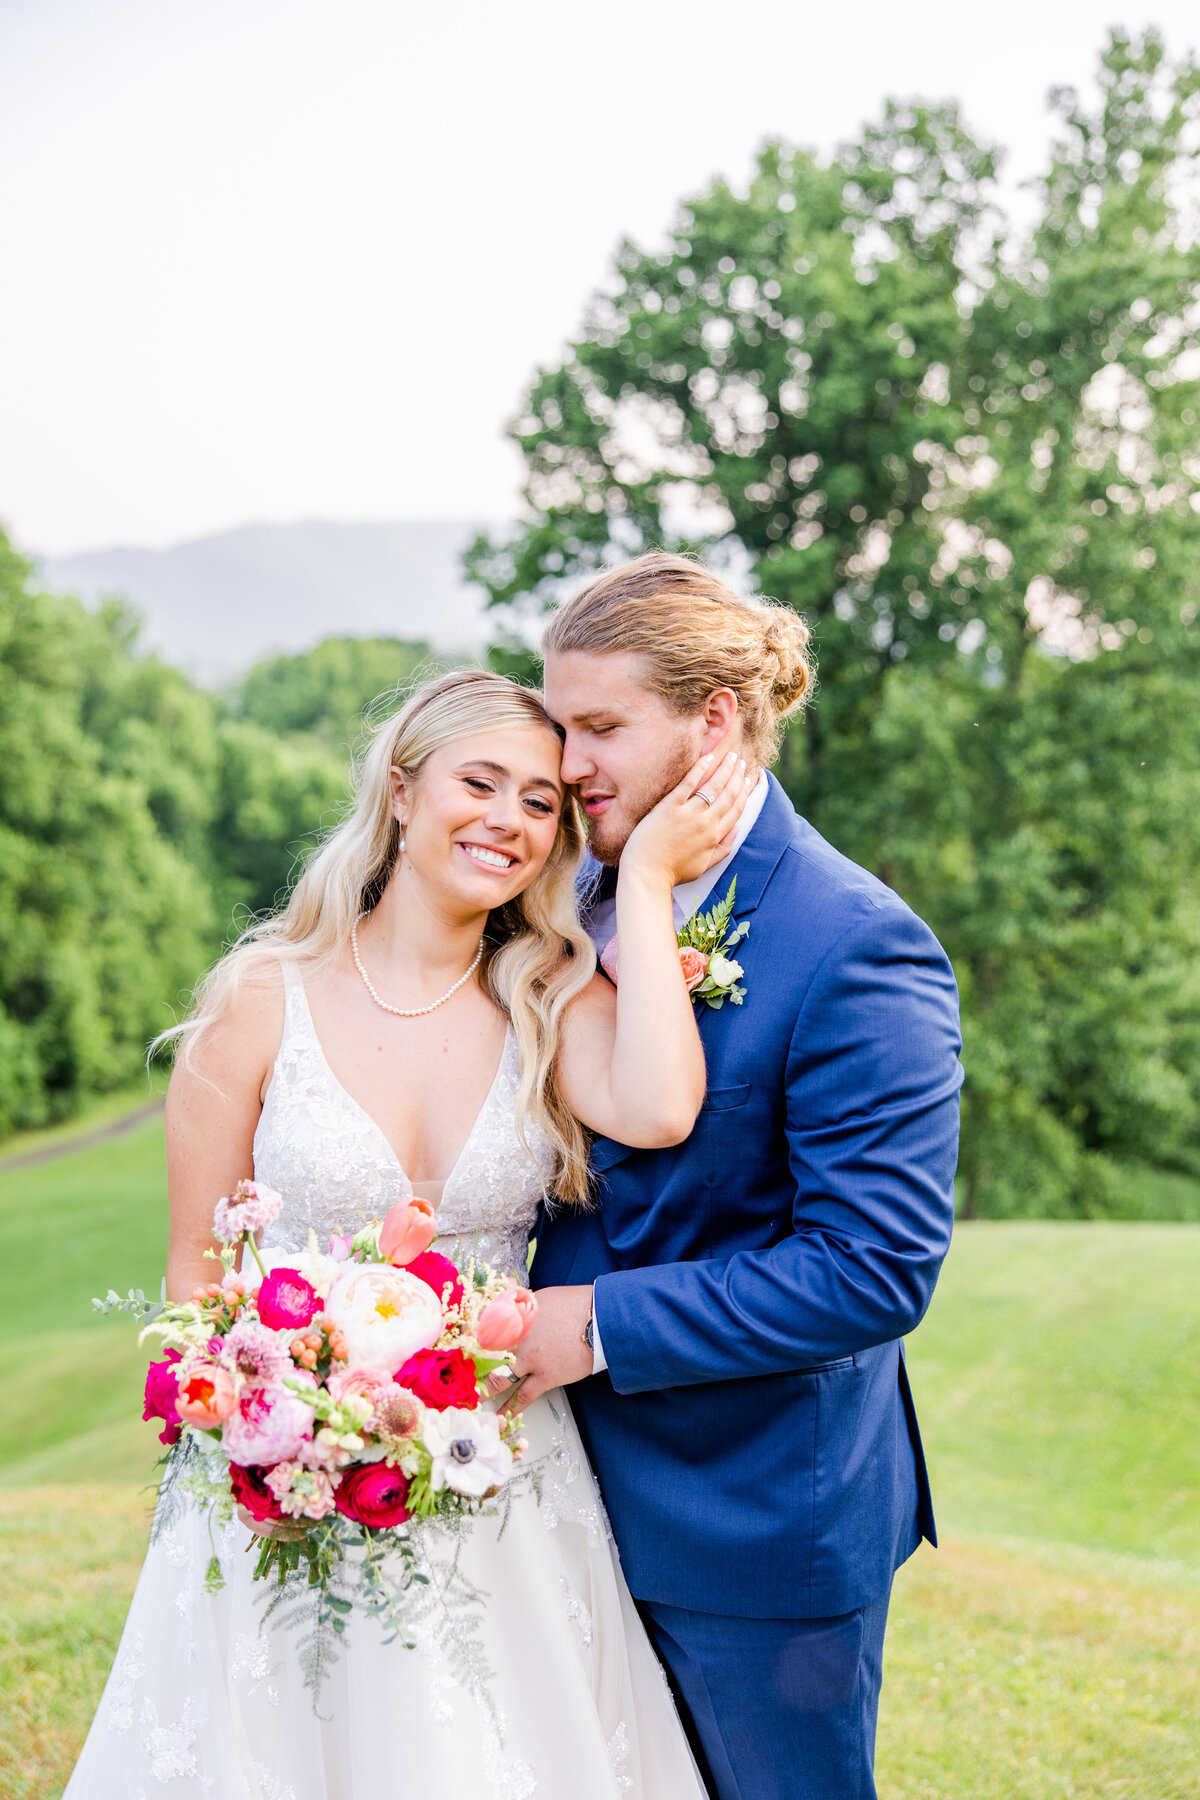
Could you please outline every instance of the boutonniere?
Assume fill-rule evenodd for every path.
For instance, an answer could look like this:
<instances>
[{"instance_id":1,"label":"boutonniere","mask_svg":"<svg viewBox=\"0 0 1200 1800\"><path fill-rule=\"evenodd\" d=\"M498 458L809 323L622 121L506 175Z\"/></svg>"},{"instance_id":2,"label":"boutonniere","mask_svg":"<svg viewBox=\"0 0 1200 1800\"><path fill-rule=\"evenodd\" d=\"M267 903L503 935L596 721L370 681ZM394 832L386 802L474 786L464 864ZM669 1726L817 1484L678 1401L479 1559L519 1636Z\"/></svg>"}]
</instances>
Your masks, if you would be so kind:
<instances>
[{"instance_id":1,"label":"boutonniere","mask_svg":"<svg viewBox=\"0 0 1200 1800\"><path fill-rule=\"evenodd\" d=\"M744 972L740 964L725 954L747 935L750 925L746 920L729 930L736 888L736 876L724 899L707 913L695 912L677 932L680 962L687 988L694 1002L701 1001L718 1011L727 999L734 1005L742 1004L746 990L738 984ZM599 963L615 986L618 979L618 940L614 934L599 954Z\"/></svg>"},{"instance_id":2,"label":"boutonniere","mask_svg":"<svg viewBox=\"0 0 1200 1800\"><path fill-rule=\"evenodd\" d=\"M736 889L735 876L725 897L707 913L695 912L677 933L681 966L693 1001L703 1001L713 1010L720 1010L726 1000L741 1006L746 990L739 982L744 973L742 966L727 954L749 933L749 921L744 921L729 929Z\"/></svg>"}]
</instances>

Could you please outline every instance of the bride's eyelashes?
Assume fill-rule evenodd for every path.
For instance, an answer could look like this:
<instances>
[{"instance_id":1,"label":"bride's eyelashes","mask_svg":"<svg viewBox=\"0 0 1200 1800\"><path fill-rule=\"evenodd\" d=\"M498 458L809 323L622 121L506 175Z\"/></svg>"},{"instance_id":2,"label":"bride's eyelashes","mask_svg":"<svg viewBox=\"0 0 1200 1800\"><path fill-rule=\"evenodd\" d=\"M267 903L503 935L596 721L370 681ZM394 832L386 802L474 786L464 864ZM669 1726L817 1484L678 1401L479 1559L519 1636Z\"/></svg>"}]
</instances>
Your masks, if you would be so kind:
<instances>
[{"instance_id":1,"label":"bride's eyelashes","mask_svg":"<svg viewBox=\"0 0 1200 1800\"><path fill-rule=\"evenodd\" d=\"M557 809L554 804L535 795L524 796L523 804L538 816L547 818L555 816ZM462 781L472 791L481 796L495 794L495 786L485 778L465 776Z\"/></svg>"}]
</instances>

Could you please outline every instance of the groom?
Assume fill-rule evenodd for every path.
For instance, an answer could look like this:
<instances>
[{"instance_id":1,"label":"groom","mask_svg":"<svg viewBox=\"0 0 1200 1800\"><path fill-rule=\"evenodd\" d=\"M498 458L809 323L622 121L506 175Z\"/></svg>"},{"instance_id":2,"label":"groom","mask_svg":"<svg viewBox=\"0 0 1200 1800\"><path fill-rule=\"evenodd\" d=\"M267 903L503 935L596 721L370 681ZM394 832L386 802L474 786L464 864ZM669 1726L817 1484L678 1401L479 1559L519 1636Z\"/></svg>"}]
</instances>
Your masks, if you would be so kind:
<instances>
[{"instance_id":1,"label":"groom","mask_svg":"<svg viewBox=\"0 0 1200 1800\"><path fill-rule=\"evenodd\" d=\"M565 733L563 776L582 796L593 853L605 869L588 925L600 949L612 933L614 869L634 825L704 752L736 748L759 775L727 862L676 893L677 922L736 886L734 920L750 925L737 950L745 1002L698 1010L709 1088L693 1134L676 1148L637 1151L605 1138L592 1147L598 1206L558 1208L543 1222L533 1269L540 1313L517 1359L527 1398L565 1382L605 1498L626 1578L670 1678L706 1781L718 1800L870 1800L884 1629L893 1574L935 1525L901 1341L925 1313L952 1231L960 1046L955 980L939 944L896 894L823 841L768 773L782 715L803 698L809 676L805 629L794 613L740 600L698 562L656 553L603 574L555 615L545 645L546 705Z\"/></svg>"}]
</instances>

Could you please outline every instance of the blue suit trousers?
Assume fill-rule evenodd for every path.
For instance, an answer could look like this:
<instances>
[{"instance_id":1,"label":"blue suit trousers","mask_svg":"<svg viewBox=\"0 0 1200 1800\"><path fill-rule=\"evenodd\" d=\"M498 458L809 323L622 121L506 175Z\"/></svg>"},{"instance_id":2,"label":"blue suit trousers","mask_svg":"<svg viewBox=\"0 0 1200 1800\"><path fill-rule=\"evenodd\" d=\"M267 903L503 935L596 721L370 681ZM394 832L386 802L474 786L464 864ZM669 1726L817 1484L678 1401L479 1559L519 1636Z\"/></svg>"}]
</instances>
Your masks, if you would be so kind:
<instances>
[{"instance_id":1,"label":"blue suit trousers","mask_svg":"<svg viewBox=\"0 0 1200 1800\"><path fill-rule=\"evenodd\" d=\"M862 1608L836 1617L793 1620L757 1619L708 1614L655 1603L639 1602L640 1612L669 1677L691 1745L713 1800L876 1800L873 1761L889 1593Z\"/></svg>"}]
</instances>

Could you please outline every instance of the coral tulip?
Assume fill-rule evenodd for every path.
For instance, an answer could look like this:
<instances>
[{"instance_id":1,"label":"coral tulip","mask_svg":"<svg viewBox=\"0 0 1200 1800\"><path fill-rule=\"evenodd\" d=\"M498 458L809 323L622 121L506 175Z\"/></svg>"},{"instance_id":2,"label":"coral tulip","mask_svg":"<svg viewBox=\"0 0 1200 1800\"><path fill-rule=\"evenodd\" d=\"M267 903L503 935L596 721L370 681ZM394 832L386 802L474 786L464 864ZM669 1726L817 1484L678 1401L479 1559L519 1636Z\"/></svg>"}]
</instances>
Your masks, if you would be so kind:
<instances>
[{"instance_id":1,"label":"coral tulip","mask_svg":"<svg viewBox=\"0 0 1200 1800\"><path fill-rule=\"evenodd\" d=\"M406 1266L427 1249L437 1235L436 1213L430 1201L414 1197L392 1207L384 1220L379 1237L380 1256L396 1266Z\"/></svg>"},{"instance_id":2,"label":"coral tulip","mask_svg":"<svg viewBox=\"0 0 1200 1800\"><path fill-rule=\"evenodd\" d=\"M512 1349L522 1341L530 1329L537 1309L537 1300L533 1293L522 1287L514 1287L487 1304L480 1313L476 1328L475 1335L481 1349L491 1352L505 1352Z\"/></svg>"}]
</instances>

